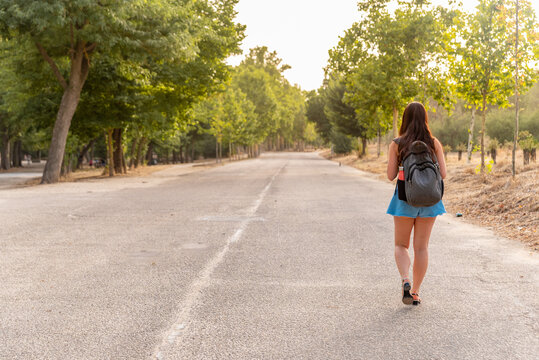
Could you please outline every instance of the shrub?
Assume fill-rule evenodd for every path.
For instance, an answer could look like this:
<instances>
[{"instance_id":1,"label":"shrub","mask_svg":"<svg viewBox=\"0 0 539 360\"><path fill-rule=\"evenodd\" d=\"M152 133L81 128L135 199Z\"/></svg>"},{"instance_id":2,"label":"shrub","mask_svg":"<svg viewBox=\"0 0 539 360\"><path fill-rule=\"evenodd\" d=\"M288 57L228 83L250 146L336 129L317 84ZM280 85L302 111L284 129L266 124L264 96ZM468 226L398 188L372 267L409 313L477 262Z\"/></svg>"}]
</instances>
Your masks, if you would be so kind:
<instances>
[{"instance_id":1,"label":"shrub","mask_svg":"<svg viewBox=\"0 0 539 360\"><path fill-rule=\"evenodd\" d=\"M519 145L523 151L524 159L524 165L528 165L531 157L533 157L534 162L535 160L536 148L539 147L539 142L534 138L532 134L527 131L521 131L519 134Z\"/></svg>"},{"instance_id":2,"label":"shrub","mask_svg":"<svg viewBox=\"0 0 539 360\"><path fill-rule=\"evenodd\" d=\"M333 147L333 152L340 154L346 154L352 152L353 146L352 139L348 136L339 131L334 129L331 133L331 142L334 146Z\"/></svg>"}]
</instances>

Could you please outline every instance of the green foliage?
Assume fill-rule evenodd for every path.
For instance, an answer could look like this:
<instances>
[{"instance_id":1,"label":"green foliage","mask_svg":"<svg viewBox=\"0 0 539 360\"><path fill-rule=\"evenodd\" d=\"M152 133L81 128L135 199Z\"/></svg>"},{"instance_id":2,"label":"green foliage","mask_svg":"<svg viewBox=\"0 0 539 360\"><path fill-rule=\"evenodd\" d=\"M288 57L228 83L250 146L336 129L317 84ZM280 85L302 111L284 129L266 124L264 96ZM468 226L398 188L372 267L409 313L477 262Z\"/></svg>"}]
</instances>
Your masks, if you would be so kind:
<instances>
[{"instance_id":1,"label":"green foliage","mask_svg":"<svg viewBox=\"0 0 539 360\"><path fill-rule=\"evenodd\" d=\"M320 89L317 91L312 91L307 95L306 112L307 119L316 127L316 130L325 143L329 143L331 140L331 129L332 127L329 119L326 114L325 110L326 100L324 94L323 95L324 90Z\"/></svg>"},{"instance_id":2,"label":"green foliage","mask_svg":"<svg viewBox=\"0 0 539 360\"><path fill-rule=\"evenodd\" d=\"M408 102L414 99L426 102L429 97L436 99L444 107L449 108L452 102L450 92L449 80L440 69L444 65L443 37L445 28L451 23L454 13L438 7L433 7L423 1L400 2L394 12L390 11L385 0L369 1L359 1L359 8L362 14L362 20L356 23L341 37L338 45L330 51L330 58L326 72L336 78L341 78L346 85L345 101L356 110L364 138L371 138L386 131L391 127L393 117L394 132L398 126L398 114Z\"/></svg>"},{"instance_id":3,"label":"green foliage","mask_svg":"<svg viewBox=\"0 0 539 360\"><path fill-rule=\"evenodd\" d=\"M519 128L527 131L531 133L534 137L539 138L539 108L535 108L528 112L523 112L521 116L521 120Z\"/></svg>"},{"instance_id":4,"label":"green foliage","mask_svg":"<svg viewBox=\"0 0 539 360\"><path fill-rule=\"evenodd\" d=\"M521 149L530 151L538 147L539 147L539 141L533 137L534 136L527 131L521 131L519 134L519 145Z\"/></svg>"},{"instance_id":5,"label":"green foliage","mask_svg":"<svg viewBox=\"0 0 539 360\"><path fill-rule=\"evenodd\" d=\"M365 137L366 130L358 120L355 108L346 103L344 98L346 89L343 81L339 79L331 79L328 88L324 91L325 103L325 114L332 124L338 128L339 132L355 137Z\"/></svg>"},{"instance_id":6,"label":"green foliage","mask_svg":"<svg viewBox=\"0 0 539 360\"><path fill-rule=\"evenodd\" d=\"M458 94L470 104L474 104L481 110L488 104L505 107L509 105L508 101L514 89L514 67L512 61L514 57L514 41L510 41L514 33L513 23L514 13L511 17L511 3L500 0L480 0L476 13L470 14L463 13L455 19L456 29L453 35L451 57L451 72L456 81L456 87ZM522 36L520 46L528 51L520 50L519 59L523 68L528 68L533 57L528 50L538 45L534 41L536 37L533 29L520 29ZM521 85L521 93L530 86L537 74L528 70L520 71ZM521 21L534 23L533 12L524 12L521 16Z\"/></svg>"},{"instance_id":7,"label":"green foliage","mask_svg":"<svg viewBox=\"0 0 539 360\"><path fill-rule=\"evenodd\" d=\"M495 138L502 142L513 142L515 122L515 108L508 109L495 109L489 112L486 122L487 134L490 138ZM537 103L536 96L539 96L539 84L536 83L529 92L522 97L522 105L520 109L520 120L519 129L531 133L535 138L539 138L539 103Z\"/></svg>"},{"instance_id":8,"label":"green foliage","mask_svg":"<svg viewBox=\"0 0 539 360\"><path fill-rule=\"evenodd\" d=\"M307 127L304 104L305 100L303 92L298 88L289 84L281 73L290 68L285 65L280 65L281 61L275 52L269 52L266 47L258 47L253 49L243 62L233 70L230 83L226 85L220 93L197 104L193 112L193 118L198 124L208 123L209 132L221 143L249 146L259 144L266 139L280 138L285 140L289 143L305 140L305 131Z\"/></svg>"},{"instance_id":9,"label":"green foliage","mask_svg":"<svg viewBox=\"0 0 539 360\"><path fill-rule=\"evenodd\" d=\"M535 83L528 93L525 94L522 98L520 109L521 109L520 118L520 124L519 128L526 131L530 132L535 138L539 139L539 83ZM539 59L539 53L538 56Z\"/></svg>"},{"instance_id":10,"label":"green foliage","mask_svg":"<svg viewBox=\"0 0 539 360\"><path fill-rule=\"evenodd\" d=\"M0 45L10 43L11 49L0 48L0 57L9 59L13 85L21 84L25 86L8 86L12 116L27 119L33 128L51 131L65 85L77 80L73 69L83 73L77 87L85 83L78 109L71 123L70 136L84 142L96 137L101 138L105 128L120 128L126 130L133 143L145 139L163 149L178 149L179 145L197 138L198 131L189 114L192 106L221 88L230 77L230 68L225 62L228 55L240 53L239 44L244 36L245 27L235 22L237 0L150 0L120 1L54 0L44 1L0 0L0 32L3 37L13 39ZM86 61L90 69L87 79L84 73L85 62L76 70L77 53Z\"/></svg>"},{"instance_id":11,"label":"green foliage","mask_svg":"<svg viewBox=\"0 0 539 360\"><path fill-rule=\"evenodd\" d=\"M317 131L316 130L316 126L313 122L308 122L306 125L304 133L304 138L307 143L313 145L317 147L321 146L323 141L321 137Z\"/></svg>"},{"instance_id":12,"label":"green foliage","mask_svg":"<svg viewBox=\"0 0 539 360\"><path fill-rule=\"evenodd\" d=\"M537 60L537 50L539 46L537 24L533 10L528 2L522 2L518 20L523 24L519 30L519 51L515 53L515 18L516 12L512 2L501 0L480 0L475 13L471 14L463 14L455 19L454 31L451 35L452 41L450 55L450 70L456 81L456 87L458 94L470 104L482 110L482 118L481 143L483 148L485 134L487 105L491 104L500 107L509 107L509 97L514 94L516 72L514 63L518 60L520 70L518 74L518 86L520 92L524 92L536 81L538 73L533 67ZM507 127L499 126L494 132L496 137L502 138L508 131ZM484 167L484 149L481 148L482 169ZM498 121L495 125L503 125Z\"/></svg>"},{"instance_id":13,"label":"green foliage","mask_svg":"<svg viewBox=\"0 0 539 360\"><path fill-rule=\"evenodd\" d=\"M468 141L470 121L470 112L465 109L472 107L479 110L477 118L482 117L480 136L488 135L501 141L509 141L513 136L514 112L496 109L510 107L515 90L515 60L519 63L518 89L520 94L525 94L538 77L537 65L539 50L539 34L535 15L529 1L522 1L519 12L519 51L515 54L515 13L514 2L502 0L480 0L476 11L468 14L459 10L453 2L449 3L450 8L434 7L424 1L402 1L391 7L388 0L359 1L360 20L344 33L336 47L330 50L330 58L325 70L327 78L345 83L342 103L355 109L356 117L341 117L338 126L349 135L357 136L361 127L366 138L385 133L390 126L392 116L394 132L398 126L399 113L409 101L416 100L425 103L430 115L443 111L440 117L430 123L434 135L453 148ZM539 132L539 117L537 99L530 107L523 98L521 127L535 134ZM471 141L483 144L485 140L477 141L475 133ZM531 98L539 99L537 91ZM456 102L455 95L462 101ZM333 91L331 81L329 91Z\"/></svg>"},{"instance_id":14,"label":"green foliage","mask_svg":"<svg viewBox=\"0 0 539 360\"><path fill-rule=\"evenodd\" d=\"M442 110L438 111L435 113L429 112L429 122L431 130L434 136L438 138L443 145L447 144L455 148L461 143L464 144L468 142L468 128L470 121L470 112L465 109L462 102L458 102L450 115L446 112Z\"/></svg>"},{"instance_id":15,"label":"green foliage","mask_svg":"<svg viewBox=\"0 0 539 360\"><path fill-rule=\"evenodd\" d=\"M492 172L494 164L494 162L495 161L491 160L487 163L486 162L485 169L486 173L488 174ZM480 165L476 166L475 171L476 174L480 174L481 172L481 163Z\"/></svg>"},{"instance_id":16,"label":"green foliage","mask_svg":"<svg viewBox=\"0 0 539 360\"><path fill-rule=\"evenodd\" d=\"M493 152L491 151L496 151L501 145L499 141L495 138L491 139L490 140L487 147L488 151Z\"/></svg>"},{"instance_id":17,"label":"green foliage","mask_svg":"<svg viewBox=\"0 0 539 360\"><path fill-rule=\"evenodd\" d=\"M352 138L335 128L333 128L331 132L331 142L334 146L333 147L333 152L340 154L346 154L351 152L354 148L353 144L354 142Z\"/></svg>"},{"instance_id":18,"label":"green foliage","mask_svg":"<svg viewBox=\"0 0 539 360\"><path fill-rule=\"evenodd\" d=\"M502 142L506 142L513 141L514 136L515 116L515 112L508 109L500 109L497 111L493 111L488 114L486 122L487 135L492 139L496 139Z\"/></svg>"}]
</instances>

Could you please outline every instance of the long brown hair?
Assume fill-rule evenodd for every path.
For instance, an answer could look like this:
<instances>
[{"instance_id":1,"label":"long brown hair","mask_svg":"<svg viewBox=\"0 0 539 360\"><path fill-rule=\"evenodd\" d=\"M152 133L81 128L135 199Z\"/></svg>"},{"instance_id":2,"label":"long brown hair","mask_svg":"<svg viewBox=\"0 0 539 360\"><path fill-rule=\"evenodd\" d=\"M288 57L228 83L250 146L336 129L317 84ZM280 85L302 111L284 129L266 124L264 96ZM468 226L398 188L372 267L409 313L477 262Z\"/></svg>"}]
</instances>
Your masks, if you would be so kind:
<instances>
[{"instance_id":1,"label":"long brown hair","mask_svg":"<svg viewBox=\"0 0 539 360\"><path fill-rule=\"evenodd\" d=\"M399 132L400 139L398 149L398 159L400 164L412 143L418 140L423 141L431 150L431 154L435 154L435 149L434 140L428 124L428 114L423 104L416 102L408 104L403 113L402 123Z\"/></svg>"}]
</instances>

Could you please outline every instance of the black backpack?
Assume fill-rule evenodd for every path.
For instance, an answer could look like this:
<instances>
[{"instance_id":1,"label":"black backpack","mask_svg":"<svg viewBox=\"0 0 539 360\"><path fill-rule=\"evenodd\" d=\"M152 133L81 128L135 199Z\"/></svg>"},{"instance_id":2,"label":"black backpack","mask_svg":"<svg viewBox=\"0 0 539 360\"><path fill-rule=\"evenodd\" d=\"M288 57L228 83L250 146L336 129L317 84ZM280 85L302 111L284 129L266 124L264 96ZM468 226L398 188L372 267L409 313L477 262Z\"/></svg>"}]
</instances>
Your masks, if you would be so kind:
<instances>
[{"instance_id":1,"label":"black backpack","mask_svg":"<svg viewBox=\"0 0 539 360\"><path fill-rule=\"evenodd\" d=\"M410 205L416 207L426 207L435 205L442 199L444 191L444 186L436 156L430 152L427 144L421 141L414 141L405 155L402 161L402 165L404 170L404 181L398 180L397 185L398 189L399 199L405 201ZM393 140L399 145L400 139Z\"/></svg>"}]
</instances>

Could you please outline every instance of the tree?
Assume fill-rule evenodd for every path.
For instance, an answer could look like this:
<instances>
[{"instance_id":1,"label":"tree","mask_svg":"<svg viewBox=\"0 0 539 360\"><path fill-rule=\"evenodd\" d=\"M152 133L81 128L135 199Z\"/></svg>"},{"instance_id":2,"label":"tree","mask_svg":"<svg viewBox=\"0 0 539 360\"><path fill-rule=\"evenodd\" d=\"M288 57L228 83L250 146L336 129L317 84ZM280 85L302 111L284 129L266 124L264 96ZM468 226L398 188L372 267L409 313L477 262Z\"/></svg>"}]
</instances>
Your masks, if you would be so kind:
<instances>
[{"instance_id":1,"label":"tree","mask_svg":"<svg viewBox=\"0 0 539 360\"><path fill-rule=\"evenodd\" d=\"M439 85L445 83L439 79L440 69L431 65L442 61L443 49L441 45L442 41L443 31L455 14L442 8L432 8L424 1L399 2L397 9L392 13L387 6L388 0L359 1L358 6L363 15L363 19L351 27L340 40L339 45L330 52L330 60L328 64L327 73L337 72L337 76L344 76L347 86L348 102L354 105L359 114L376 114L380 112L392 115L394 136L397 136L399 111L412 99L419 96L423 101L429 98L424 94L429 94L444 104L449 103L443 100L447 97L445 87ZM383 121L388 117L380 116Z\"/></svg>"},{"instance_id":2,"label":"tree","mask_svg":"<svg viewBox=\"0 0 539 360\"><path fill-rule=\"evenodd\" d=\"M506 9L507 13L506 18L509 30L514 37L512 42L515 44L514 61L515 66L514 70L515 106L515 121L512 156L512 173L514 178L516 175L516 152L518 140L519 128L519 116L520 112L519 97L521 90L525 91L530 85L530 81L536 81L539 73L539 71L533 69L530 64L536 63L539 58L539 31L534 11L529 1L516 0L515 8L512 3L506 4ZM523 73L523 79L521 79L519 68ZM512 19L515 19L514 24ZM519 30L519 23L521 28Z\"/></svg>"},{"instance_id":3,"label":"tree","mask_svg":"<svg viewBox=\"0 0 539 360\"><path fill-rule=\"evenodd\" d=\"M468 17L461 27L456 43L455 55L452 60L459 91L473 107L477 106L482 112L481 143L481 172L485 171L485 140L487 105L491 104L501 107L509 106L508 100L512 93L514 76L511 63L512 49L511 32L507 29L511 26L508 21L510 13L509 8L505 7L503 0L481 0L475 13ZM532 85L533 71L529 71L522 78L522 88ZM533 49L536 45L535 36L530 36L528 46Z\"/></svg>"},{"instance_id":4,"label":"tree","mask_svg":"<svg viewBox=\"0 0 539 360\"><path fill-rule=\"evenodd\" d=\"M48 160L43 174L42 183L57 182L59 175L69 129L91 66L91 59L98 52L118 52L134 58L139 54L151 52L156 56L168 59L188 59L196 53L196 33L190 25L197 17L191 0L171 1L131 1L97 2L82 0L52 0L48 1L30 0L0 0L0 26L4 36L17 38L34 43L39 54L49 65L63 91L52 136Z\"/></svg>"},{"instance_id":5,"label":"tree","mask_svg":"<svg viewBox=\"0 0 539 360\"><path fill-rule=\"evenodd\" d=\"M0 41L0 82L3 86L0 90L0 130L2 147L0 151L2 154L1 167L8 170L10 166L21 167L22 143L27 141L28 134L39 132L49 126L49 119L54 110L51 104L59 98L57 92L46 86L50 79L49 73L44 71L42 64L24 56L28 44L13 40ZM20 74L20 69L28 66L31 70ZM43 146L43 141L38 142Z\"/></svg>"},{"instance_id":6,"label":"tree","mask_svg":"<svg viewBox=\"0 0 539 360\"><path fill-rule=\"evenodd\" d=\"M327 91L325 91L326 101L325 113L328 118L338 129L341 133L358 138L358 156L365 155L366 151L367 129L363 122L359 121L356 109L345 101L345 93L346 89L345 85L341 79L331 79ZM359 139L362 139L362 152L360 152Z\"/></svg>"},{"instance_id":7,"label":"tree","mask_svg":"<svg viewBox=\"0 0 539 360\"><path fill-rule=\"evenodd\" d=\"M224 60L231 54L238 53L245 27L234 22L236 0L215 0L113 1L97 2L82 0L69 1L65 0L38 1L0 0L0 28L4 37L16 38L19 43L33 45L24 47L26 58L41 58L50 68L63 93L59 105L47 164L42 182L55 182L57 178L72 120L81 99L88 109L93 105L104 115L98 122L92 112L83 110L76 120L78 124L73 135L97 136L91 132L102 132L103 128L111 129L115 138L115 152L117 160L123 148L120 142L124 131L141 138L133 140L137 154L150 142L151 133L171 134L176 122L186 121L189 107L214 92L229 76L229 69ZM33 71L31 67L22 70L17 76ZM88 87L90 91L86 96L82 90ZM88 80L102 83L87 84ZM106 75L107 68L113 72ZM89 76L95 71L97 76Z\"/></svg>"},{"instance_id":8,"label":"tree","mask_svg":"<svg viewBox=\"0 0 539 360\"><path fill-rule=\"evenodd\" d=\"M314 124L317 132L324 141L324 142L329 143L330 141L331 130L332 126L330 121L325 112L325 108L326 102L324 94L325 89L321 88L316 91L312 91L308 93L307 97L306 110L306 114L308 121Z\"/></svg>"}]
</instances>

